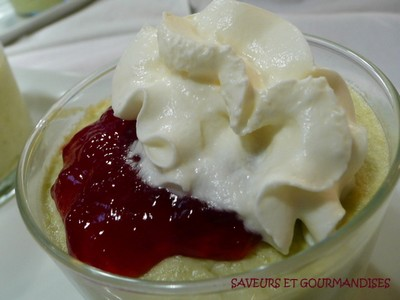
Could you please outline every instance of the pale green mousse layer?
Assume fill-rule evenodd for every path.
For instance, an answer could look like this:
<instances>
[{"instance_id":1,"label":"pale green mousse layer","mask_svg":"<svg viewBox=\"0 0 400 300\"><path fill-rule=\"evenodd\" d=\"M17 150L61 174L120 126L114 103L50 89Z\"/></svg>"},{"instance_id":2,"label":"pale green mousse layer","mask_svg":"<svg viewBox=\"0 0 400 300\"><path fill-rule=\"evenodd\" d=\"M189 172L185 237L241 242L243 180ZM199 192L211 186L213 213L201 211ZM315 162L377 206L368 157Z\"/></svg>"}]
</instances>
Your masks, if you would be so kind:
<instances>
[{"instance_id":1,"label":"pale green mousse layer","mask_svg":"<svg viewBox=\"0 0 400 300\"><path fill-rule=\"evenodd\" d=\"M149 280L177 281L200 280L237 274L257 268L261 266L280 261L309 247L303 238L301 222L298 222L294 238L289 255L283 255L266 243L262 243L247 257L239 261L217 261L177 256L165 259L142 277ZM387 142L382 128L375 115L359 94L352 92L358 122L367 128L368 134L368 151L365 163L356 176L355 188L341 201L347 213L339 226L343 226L356 214L363 209L379 187L387 174L389 162ZM61 219L49 194L50 188L61 167L61 156L58 152L55 156L43 189L44 208L48 217L46 221L49 234L56 244L66 251L64 228ZM78 125L77 129L96 120L108 104L103 103L97 107L87 111L85 119ZM66 140L70 139L70 135Z\"/></svg>"}]
</instances>

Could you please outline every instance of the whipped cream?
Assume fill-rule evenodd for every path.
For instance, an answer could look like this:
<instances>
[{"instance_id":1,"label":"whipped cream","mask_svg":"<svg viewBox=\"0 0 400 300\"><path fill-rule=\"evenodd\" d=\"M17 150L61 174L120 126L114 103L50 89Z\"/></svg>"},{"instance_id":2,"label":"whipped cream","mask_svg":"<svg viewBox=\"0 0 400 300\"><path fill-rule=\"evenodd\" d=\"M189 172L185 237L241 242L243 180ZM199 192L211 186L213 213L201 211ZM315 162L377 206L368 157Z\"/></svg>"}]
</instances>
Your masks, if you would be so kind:
<instances>
[{"instance_id":1,"label":"whipped cream","mask_svg":"<svg viewBox=\"0 0 400 300\"><path fill-rule=\"evenodd\" d=\"M288 253L292 241L295 222L298 218L303 222L312 240L318 242L332 232L345 213L340 201L341 196L351 187L355 174L363 163L367 146L365 129L356 124L352 100L345 82L339 75L332 71L316 67L308 44L301 32L290 23L271 13L250 5L230 0L216 0L200 13L182 17L164 14L160 27L144 27L119 61L113 80L112 103L116 116L128 120L136 119L138 140L131 148L131 155L139 154L142 158L140 165L140 174L145 181L154 186L167 188L177 193L192 195L219 209L234 210L241 216L249 230L260 233L264 240L283 253Z\"/></svg>"}]
</instances>

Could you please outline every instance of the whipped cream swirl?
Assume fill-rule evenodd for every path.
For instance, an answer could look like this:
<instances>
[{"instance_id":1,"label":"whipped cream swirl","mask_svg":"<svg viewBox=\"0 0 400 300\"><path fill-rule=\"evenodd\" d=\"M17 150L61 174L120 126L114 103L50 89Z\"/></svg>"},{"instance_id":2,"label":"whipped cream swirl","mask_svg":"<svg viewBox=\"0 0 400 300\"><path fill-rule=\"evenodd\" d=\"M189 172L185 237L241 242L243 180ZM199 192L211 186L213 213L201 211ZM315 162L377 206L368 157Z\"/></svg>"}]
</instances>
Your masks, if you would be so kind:
<instances>
[{"instance_id":1,"label":"whipped cream swirl","mask_svg":"<svg viewBox=\"0 0 400 300\"><path fill-rule=\"evenodd\" d=\"M317 68L306 40L297 28L274 14L250 5L230 0L216 0L200 13L182 17L165 14L159 27L144 27L118 63L113 82L112 103L116 115L124 119L137 119L138 142L132 145L130 155L141 154L140 172L143 179L154 186L168 188L177 193L192 195L219 209L235 210L243 219L248 229L260 233L264 240L283 253L288 253L292 241L295 222L301 219L314 242L320 241L333 231L345 213L340 200L344 193L351 188L354 176L364 161L367 146L365 129L356 124L352 100L344 80L333 71Z\"/></svg>"}]
</instances>

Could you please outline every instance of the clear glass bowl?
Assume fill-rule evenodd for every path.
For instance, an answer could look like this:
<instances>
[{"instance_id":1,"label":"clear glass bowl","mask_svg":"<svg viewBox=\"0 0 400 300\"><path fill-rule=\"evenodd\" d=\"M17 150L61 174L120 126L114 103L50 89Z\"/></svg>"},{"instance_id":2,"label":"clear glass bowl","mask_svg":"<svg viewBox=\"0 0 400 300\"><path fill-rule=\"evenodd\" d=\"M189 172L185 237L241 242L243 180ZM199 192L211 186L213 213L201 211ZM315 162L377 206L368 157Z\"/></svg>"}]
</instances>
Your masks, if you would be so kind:
<instances>
[{"instance_id":1,"label":"clear glass bowl","mask_svg":"<svg viewBox=\"0 0 400 300\"><path fill-rule=\"evenodd\" d=\"M375 112L384 128L390 151L390 169L382 185L366 207L345 226L325 240L306 250L283 261L264 266L246 273L209 280L186 282L171 282L149 281L118 276L96 269L73 258L56 246L49 237L45 229L41 193L41 189L47 168L55 152L64 141L63 137L69 133L71 125L82 117L82 111L78 110L76 114L64 114L72 108L83 108L109 97L111 93L111 81L115 66L109 67L91 76L66 93L60 101L56 103L39 123L24 149L18 170L16 194L21 214L29 230L35 239L54 260L86 298L95 299L261 299L309 299L315 297L326 299L352 299L357 289L339 288L312 288L314 278L355 278L364 276L381 221L389 202L390 195L399 177L399 131L400 127L399 106L399 96L394 87L381 71L362 57L347 49L331 42L315 37L307 36L317 64L337 71L352 85L362 92L365 99ZM268 278L276 279L281 288L240 288L240 278L249 280L256 278L262 287Z\"/></svg>"}]
</instances>

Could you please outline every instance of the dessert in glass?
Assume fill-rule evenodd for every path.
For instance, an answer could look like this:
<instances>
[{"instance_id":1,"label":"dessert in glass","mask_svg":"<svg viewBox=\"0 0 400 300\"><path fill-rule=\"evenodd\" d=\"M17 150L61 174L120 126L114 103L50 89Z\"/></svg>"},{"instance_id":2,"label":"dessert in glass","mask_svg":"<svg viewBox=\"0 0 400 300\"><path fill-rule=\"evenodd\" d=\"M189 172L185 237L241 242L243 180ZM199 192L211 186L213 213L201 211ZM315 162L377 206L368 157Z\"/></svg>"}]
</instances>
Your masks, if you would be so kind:
<instances>
[{"instance_id":1,"label":"dessert in glass","mask_svg":"<svg viewBox=\"0 0 400 300\"><path fill-rule=\"evenodd\" d=\"M293 25L270 13L250 5L228 0L216 0L202 12L186 17L178 17L166 14L160 27L144 27L116 66L111 66L91 76L71 90L45 115L27 144L19 167L17 197L22 216L32 234L86 297L96 299L287 299L319 296L329 299L352 298L357 289L339 288L346 280L363 276L391 192L398 178L399 96L387 78L373 65L351 51L326 40L301 34ZM326 288L311 288L310 279L325 279Z\"/></svg>"},{"instance_id":2,"label":"dessert in glass","mask_svg":"<svg viewBox=\"0 0 400 300\"><path fill-rule=\"evenodd\" d=\"M25 143L33 127L27 107L23 100L4 51L2 45L0 44L0 131L0 147L1 151L0 164L0 205L4 203L14 195L15 177L16 170L19 158Z\"/></svg>"}]
</instances>

